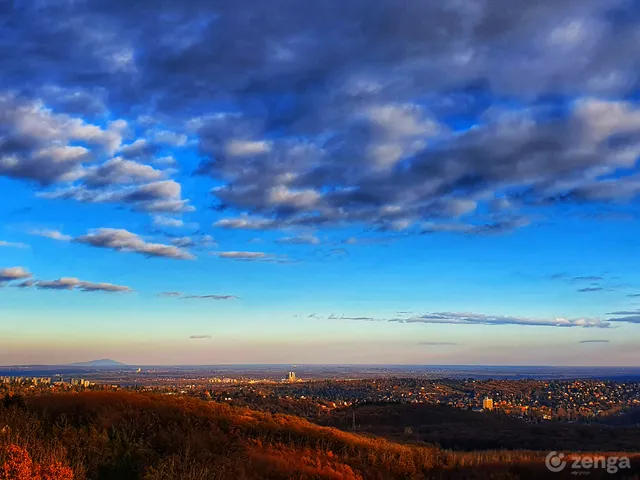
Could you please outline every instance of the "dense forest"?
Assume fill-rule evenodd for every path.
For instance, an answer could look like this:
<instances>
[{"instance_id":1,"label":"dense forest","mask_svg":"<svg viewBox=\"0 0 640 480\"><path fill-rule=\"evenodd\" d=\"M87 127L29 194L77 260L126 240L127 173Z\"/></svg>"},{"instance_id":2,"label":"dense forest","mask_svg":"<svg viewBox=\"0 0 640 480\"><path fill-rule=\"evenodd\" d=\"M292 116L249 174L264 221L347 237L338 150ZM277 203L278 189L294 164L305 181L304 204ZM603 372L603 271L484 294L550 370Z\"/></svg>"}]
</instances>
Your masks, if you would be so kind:
<instances>
[{"instance_id":1,"label":"dense forest","mask_svg":"<svg viewBox=\"0 0 640 480\"><path fill-rule=\"evenodd\" d=\"M370 435L357 434L315 424L295 416L268 413L217 403L177 397L127 393L88 392L76 394L66 394L5 399L0 409L0 480L127 480L288 479L434 479L447 478L536 479L548 476L543 461L546 452L521 450L456 451L433 445L395 442ZM612 478L605 472L592 472L591 478Z\"/></svg>"},{"instance_id":2,"label":"dense forest","mask_svg":"<svg viewBox=\"0 0 640 480\"><path fill-rule=\"evenodd\" d=\"M328 415L320 415L315 418L316 423L352 431L354 419L358 433L370 433L390 439L405 442L437 444L445 448L457 450L519 449L545 451L604 451L637 452L640 448L640 431L637 410L631 410L627 414L588 424L557 422L533 423L497 412L475 412L442 405L405 403L366 404L334 410Z\"/></svg>"}]
</instances>

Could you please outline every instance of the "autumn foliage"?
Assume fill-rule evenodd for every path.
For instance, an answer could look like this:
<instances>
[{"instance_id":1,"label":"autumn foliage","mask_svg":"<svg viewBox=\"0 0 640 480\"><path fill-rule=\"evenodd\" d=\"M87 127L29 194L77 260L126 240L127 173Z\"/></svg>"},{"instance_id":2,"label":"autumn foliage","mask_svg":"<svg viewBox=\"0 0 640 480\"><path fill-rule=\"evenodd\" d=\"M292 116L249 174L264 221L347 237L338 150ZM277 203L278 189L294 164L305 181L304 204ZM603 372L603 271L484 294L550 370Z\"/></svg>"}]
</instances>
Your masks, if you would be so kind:
<instances>
[{"instance_id":1,"label":"autumn foliage","mask_svg":"<svg viewBox=\"0 0 640 480\"><path fill-rule=\"evenodd\" d=\"M66 394L28 397L24 405L0 408L0 449L4 448L0 463L6 471L0 480L36 479L49 480L128 480L305 479L350 480L381 479L467 478L519 479L544 478L544 452L509 450L473 452L456 452L435 446L402 444L371 436L358 435L314 424L299 417L262 412L218 403L178 397L128 393L86 392L79 394Z\"/></svg>"},{"instance_id":2,"label":"autumn foliage","mask_svg":"<svg viewBox=\"0 0 640 480\"><path fill-rule=\"evenodd\" d=\"M4 448L2 455L4 461L0 468L0 480L74 480L74 475L72 469L55 460L45 465L34 463L29 454L24 448L12 444Z\"/></svg>"}]
</instances>

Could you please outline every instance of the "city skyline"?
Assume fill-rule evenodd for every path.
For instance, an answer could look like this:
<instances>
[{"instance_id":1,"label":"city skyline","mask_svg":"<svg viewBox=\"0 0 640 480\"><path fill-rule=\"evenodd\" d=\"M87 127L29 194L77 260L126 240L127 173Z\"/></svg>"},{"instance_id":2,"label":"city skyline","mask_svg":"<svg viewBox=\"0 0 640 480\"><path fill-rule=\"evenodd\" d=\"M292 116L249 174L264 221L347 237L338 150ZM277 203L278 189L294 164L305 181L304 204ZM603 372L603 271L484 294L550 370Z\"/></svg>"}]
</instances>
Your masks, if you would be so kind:
<instances>
[{"instance_id":1,"label":"city skyline","mask_svg":"<svg viewBox=\"0 0 640 480\"><path fill-rule=\"evenodd\" d=\"M638 366L637 344L640 340L640 274L634 261L639 256L640 54L638 50L640 10L625 0L578 2L449 2L445 5L384 1L320 2L303 7L287 0L268 3L246 0L233 5L217 1L176 3L108 2L15 3L0 10L4 34L0 46L0 188L5 200L0 206L0 365L61 364L107 358L135 365L330 364Z\"/></svg>"}]
</instances>

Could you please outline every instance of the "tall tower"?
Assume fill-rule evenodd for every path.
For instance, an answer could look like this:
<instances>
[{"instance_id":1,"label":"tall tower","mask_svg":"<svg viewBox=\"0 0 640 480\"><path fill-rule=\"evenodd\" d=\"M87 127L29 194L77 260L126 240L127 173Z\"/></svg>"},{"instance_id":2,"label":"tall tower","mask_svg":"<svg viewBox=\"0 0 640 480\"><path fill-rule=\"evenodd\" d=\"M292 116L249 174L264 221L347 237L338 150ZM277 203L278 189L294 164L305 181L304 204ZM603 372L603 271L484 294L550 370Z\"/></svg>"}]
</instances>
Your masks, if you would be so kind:
<instances>
[{"instance_id":1,"label":"tall tower","mask_svg":"<svg viewBox=\"0 0 640 480\"><path fill-rule=\"evenodd\" d=\"M296 377L295 372L291 371L287 373L287 381L291 382L295 382L296 381Z\"/></svg>"},{"instance_id":2,"label":"tall tower","mask_svg":"<svg viewBox=\"0 0 640 480\"><path fill-rule=\"evenodd\" d=\"M493 399L489 398L490 397L485 397L483 400L483 409L485 410L492 411L494 408Z\"/></svg>"}]
</instances>

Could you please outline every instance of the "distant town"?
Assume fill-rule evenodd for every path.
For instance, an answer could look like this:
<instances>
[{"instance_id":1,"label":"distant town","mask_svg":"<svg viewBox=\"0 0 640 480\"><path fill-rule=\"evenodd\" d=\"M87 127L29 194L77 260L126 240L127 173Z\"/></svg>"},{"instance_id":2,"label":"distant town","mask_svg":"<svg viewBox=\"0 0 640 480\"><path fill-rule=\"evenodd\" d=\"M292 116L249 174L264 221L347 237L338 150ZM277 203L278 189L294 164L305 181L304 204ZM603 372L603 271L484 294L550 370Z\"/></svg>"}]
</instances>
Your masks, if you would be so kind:
<instances>
[{"instance_id":1,"label":"distant town","mask_svg":"<svg viewBox=\"0 0 640 480\"><path fill-rule=\"evenodd\" d=\"M185 396L278 412L309 416L339 408L370 403L402 403L446 405L460 409L478 411L492 411L534 422L588 422L621 414L640 405L640 381L585 378L544 380L527 378L517 379L431 378L392 376L374 378L305 378L298 375L295 370L283 371L279 377L271 370L255 375L229 372L225 375L212 375L197 370L157 369L123 369L87 370L83 376L59 372L47 376L5 375L0 377L0 392L1 396L28 395L89 390L123 390Z\"/></svg>"}]
</instances>

